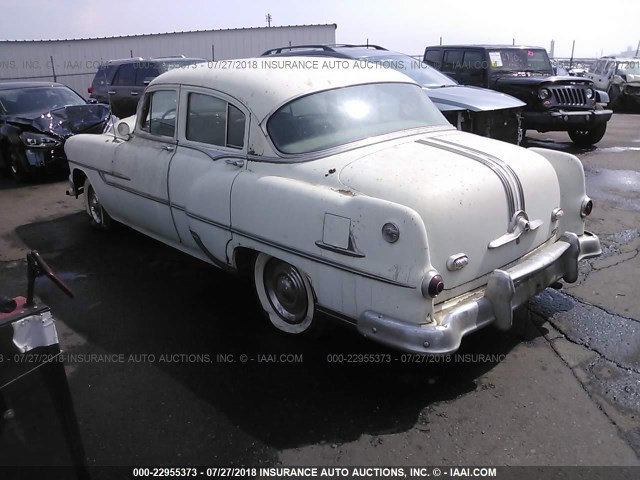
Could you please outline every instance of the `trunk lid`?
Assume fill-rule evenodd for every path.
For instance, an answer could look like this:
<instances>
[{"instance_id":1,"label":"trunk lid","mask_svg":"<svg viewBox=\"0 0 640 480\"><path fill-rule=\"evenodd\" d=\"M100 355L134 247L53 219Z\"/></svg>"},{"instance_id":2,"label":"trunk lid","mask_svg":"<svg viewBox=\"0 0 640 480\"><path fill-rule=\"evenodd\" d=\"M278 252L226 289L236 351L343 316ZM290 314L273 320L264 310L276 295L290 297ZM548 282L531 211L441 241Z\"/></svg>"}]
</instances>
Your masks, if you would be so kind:
<instances>
[{"instance_id":1,"label":"trunk lid","mask_svg":"<svg viewBox=\"0 0 640 480\"><path fill-rule=\"evenodd\" d=\"M345 166L340 173L340 180L352 189L410 207L423 218L427 231L431 264L443 276L446 290L437 300L445 300L457 294L457 287L480 279L495 269L504 267L536 248L554 234L551 219L553 209L560 206L560 193L557 176L552 166L539 155L516 146L466 133L453 131L444 133L425 135L417 140L393 146L364 156ZM521 234L518 240L503 242L513 225L514 215L521 210L525 211L533 228L535 220L536 228ZM447 261L459 254L466 254L469 263L459 270L448 270Z\"/></svg>"}]
</instances>

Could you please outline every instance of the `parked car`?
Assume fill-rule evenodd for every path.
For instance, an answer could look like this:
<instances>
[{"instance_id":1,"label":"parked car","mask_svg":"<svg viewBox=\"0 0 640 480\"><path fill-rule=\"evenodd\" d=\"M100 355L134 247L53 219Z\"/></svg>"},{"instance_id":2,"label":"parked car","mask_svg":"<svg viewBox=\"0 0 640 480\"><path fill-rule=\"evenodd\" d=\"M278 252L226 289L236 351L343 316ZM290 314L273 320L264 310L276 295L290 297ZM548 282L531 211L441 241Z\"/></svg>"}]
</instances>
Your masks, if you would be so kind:
<instances>
[{"instance_id":1,"label":"parked car","mask_svg":"<svg viewBox=\"0 0 640 480\"><path fill-rule=\"evenodd\" d=\"M187 58L183 55L175 57L165 57L145 59L141 57L113 60L100 65L88 90L92 102L110 104L114 115L123 118L135 114L137 105L145 88L153 78L165 72L175 68L185 68L201 62L207 62L202 58Z\"/></svg>"},{"instance_id":2,"label":"parked car","mask_svg":"<svg viewBox=\"0 0 640 480\"><path fill-rule=\"evenodd\" d=\"M381 67L394 69L407 75L423 87L429 97L451 124L461 130L513 143L518 145L523 137L520 122L520 115L525 103L511 96L481 88L461 86L454 80L421 61L404 54L391 51L376 45L358 45L340 44L338 45L301 45L277 48L266 51L261 56L268 57L295 56L319 56L352 59L375 63Z\"/></svg>"},{"instance_id":3,"label":"parked car","mask_svg":"<svg viewBox=\"0 0 640 480\"><path fill-rule=\"evenodd\" d=\"M443 45L425 47L424 61L463 84L490 88L517 97L527 104L523 114L523 130L554 131L567 131L572 141L577 145L584 147L594 145L602 139L606 131L606 124L611 117L613 111L604 109L601 104L609 103L606 92L598 91L590 79L566 76L555 76L545 48L538 47L501 45Z\"/></svg>"},{"instance_id":4,"label":"parked car","mask_svg":"<svg viewBox=\"0 0 640 480\"><path fill-rule=\"evenodd\" d=\"M102 105L90 105L76 92L59 83L36 82L13 82L0 84L0 167L6 168L15 178L22 179L37 171L54 171L68 168L62 144L75 133L103 133L110 118L109 106Z\"/></svg>"},{"instance_id":5,"label":"parked car","mask_svg":"<svg viewBox=\"0 0 640 480\"><path fill-rule=\"evenodd\" d=\"M596 88L607 91L609 96L610 101L609 105L611 108L619 106L637 106L640 102L640 57L631 58L611 57L604 57L597 61L592 70L586 73L586 76L593 81Z\"/></svg>"},{"instance_id":6,"label":"parked car","mask_svg":"<svg viewBox=\"0 0 640 480\"><path fill-rule=\"evenodd\" d=\"M117 124L114 135L76 135L65 146L71 167L69 195L83 194L92 225L107 229L115 220L227 271L246 272L252 276L260 303L274 327L291 334L315 334L329 317L352 323L363 336L404 351L439 354L456 351L463 336L491 323L506 330L512 324L512 311L542 289L562 279L569 282L577 280L579 260L600 254L599 238L583 229L593 204L586 194L582 163L569 153L522 147L455 130L410 77L390 69L359 69L356 61L309 57L280 59L280 67L264 57L171 71L156 78L147 89L138 114Z\"/></svg>"}]
</instances>

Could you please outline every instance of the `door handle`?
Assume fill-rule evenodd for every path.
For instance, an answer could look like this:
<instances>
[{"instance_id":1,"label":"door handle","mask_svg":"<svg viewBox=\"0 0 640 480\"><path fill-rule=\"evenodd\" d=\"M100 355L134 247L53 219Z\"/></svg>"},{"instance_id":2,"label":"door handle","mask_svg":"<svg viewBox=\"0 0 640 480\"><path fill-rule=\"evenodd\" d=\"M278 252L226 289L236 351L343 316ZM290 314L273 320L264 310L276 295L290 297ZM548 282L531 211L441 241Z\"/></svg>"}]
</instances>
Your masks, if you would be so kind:
<instances>
[{"instance_id":1,"label":"door handle","mask_svg":"<svg viewBox=\"0 0 640 480\"><path fill-rule=\"evenodd\" d=\"M163 145L161 148L161 150L165 151L170 152L174 151L174 146L170 145Z\"/></svg>"},{"instance_id":2,"label":"door handle","mask_svg":"<svg viewBox=\"0 0 640 480\"><path fill-rule=\"evenodd\" d=\"M135 91L131 91L130 94L130 95L135 96L139 95L139 93Z\"/></svg>"},{"instance_id":3,"label":"door handle","mask_svg":"<svg viewBox=\"0 0 640 480\"><path fill-rule=\"evenodd\" d=\"M116 93L116 91L108 91L107 93L110 95L115 95Z\"/></svg>"},{"instance_id":4,"label":"door handle","mask_svg":"<svg viewBox=\"0 0 640 480\"><path fill-rule=\"evenodd\" d=\"M244 166L244 160L240 159L228 159L227 158L226 163L237 167L241 167Z\"/></svg>"}]
</instances>

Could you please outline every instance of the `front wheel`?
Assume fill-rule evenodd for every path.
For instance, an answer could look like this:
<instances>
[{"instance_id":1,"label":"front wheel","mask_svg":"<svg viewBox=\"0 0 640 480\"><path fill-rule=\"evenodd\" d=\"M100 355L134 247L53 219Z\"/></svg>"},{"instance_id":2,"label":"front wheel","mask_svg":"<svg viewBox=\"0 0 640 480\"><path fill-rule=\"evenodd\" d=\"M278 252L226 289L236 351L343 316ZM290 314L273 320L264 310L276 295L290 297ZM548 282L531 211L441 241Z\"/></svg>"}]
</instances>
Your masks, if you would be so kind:
<instances>
[{"instance_id":1,"label":"front wheel","mask_svg":"<svg viewBox=\"0 0 640 480\"><path fill-rule=\"evenodd\" d=\"M259 300L271 323L278 329L289 334L316 335L322 330L321 324L316 315L315 302L311 285L307 277L295 267L285 262L261 252L256 258L254 264L254 283Z\"/></svg>"},{"instance_id":2,"label":"front wheel","mask_svg":"<svg viewBox=\"0 0 640 480\"><path fill-rule=\"evenodd\" d=\"M92 227L101 230L107 230L111 228L112 224L112 220L111 218L102 205L97 194L91 184L87 177L84 184L84 192L85 196L86 210L91 220Z\"/></svg>"},{"instance_id":3,"label":"front wheel","mask_svg":"<svg viewBox=\"0 0 640 480\"><path fill-rule=\"evenodd\" d=\"M27 161L24 152L19 147L15 146L11 146L9 150L9 159L8 166L9 172L14 179L18 181L24 181L28 179Z\"/></svg>"},{"instance_id":4,"label":"front wheel","mask_svg":"<svg viewBox=\"0 0 640 480\"><path fill-rule=\"evenodd\" d=\"M606 124L604 124L585 130L571 130L568 132L569 136L575 145L582 147L587 147L592 146L597 143L602 139L605 134L606 130Z\"/></svg>"}]
</instances>

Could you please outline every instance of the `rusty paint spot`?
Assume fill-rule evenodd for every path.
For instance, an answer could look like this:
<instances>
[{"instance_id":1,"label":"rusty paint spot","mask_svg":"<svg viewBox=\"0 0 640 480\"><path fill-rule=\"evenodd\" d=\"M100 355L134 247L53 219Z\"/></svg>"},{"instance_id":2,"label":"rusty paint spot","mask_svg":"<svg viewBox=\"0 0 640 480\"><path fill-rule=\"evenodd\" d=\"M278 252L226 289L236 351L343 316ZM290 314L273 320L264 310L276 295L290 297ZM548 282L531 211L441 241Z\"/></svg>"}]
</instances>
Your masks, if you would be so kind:
<instances>
[{"instance_id":1,"label":"rusty paint spot","mask_svg":"<svg viewBox=\"0 0 640 480\"><path fill-rule=\"evenodd\" d=\"M337 189L339 190L334 190L341 194L347 196L355 197L356 195L354 191L343 189Z\"/></svg>"}]
</instances>

